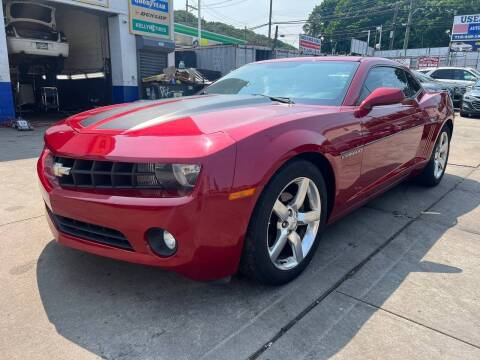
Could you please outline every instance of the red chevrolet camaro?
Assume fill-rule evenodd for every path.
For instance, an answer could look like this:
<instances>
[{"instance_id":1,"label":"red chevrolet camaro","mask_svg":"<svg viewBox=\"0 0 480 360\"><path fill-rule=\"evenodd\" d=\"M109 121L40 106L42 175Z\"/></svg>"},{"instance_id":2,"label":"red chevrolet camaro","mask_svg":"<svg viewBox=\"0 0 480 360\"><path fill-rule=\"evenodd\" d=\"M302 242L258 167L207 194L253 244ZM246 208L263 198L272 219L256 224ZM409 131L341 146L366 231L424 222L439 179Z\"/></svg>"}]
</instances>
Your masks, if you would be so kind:
<instances>
[{"instance_id":1,"label":"red chevrolet camaro","mask_svg":"<svg viewBox=\"0 0 480 360\"><path fill-rule=\"evenodd\" d=\"M210 280L228 277L240 270L264 284L281 284L296 278L311 261L326 226L405 179L414 178L426 186L435 186L441 181L447 163L454 116L452 102L447 93L426 93L407 68L386 59L350 57L326 57L276 60L246 65L219 80L197 96L117 105L88 111L64 120L46 131L45 148L38 163L38 170L51 229L59 242L70 247L107 257L169 269L197 280Z\"/></svg>"}]
</instances>

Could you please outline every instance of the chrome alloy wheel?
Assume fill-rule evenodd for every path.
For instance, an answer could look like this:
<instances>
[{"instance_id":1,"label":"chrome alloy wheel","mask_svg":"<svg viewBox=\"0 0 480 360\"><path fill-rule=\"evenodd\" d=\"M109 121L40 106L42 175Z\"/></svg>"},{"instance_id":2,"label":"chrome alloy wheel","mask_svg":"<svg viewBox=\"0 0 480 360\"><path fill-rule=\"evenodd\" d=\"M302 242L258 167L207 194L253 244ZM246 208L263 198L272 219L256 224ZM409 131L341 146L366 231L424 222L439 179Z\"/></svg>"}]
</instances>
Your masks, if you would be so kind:
<instances>
[{"instance_id":1,"label":"chrome alloy wheel","mask_svg":"<svg viewBox=\"0 0 480 360\"><path fill-rule=\"evenodd\" d=\"M321 198L317 186L312 180L305 177L300 177L289 183L282 191L278 197L273 207L270 217L267 232L268 251L272 263L278 268L282 270L287 270L292 269L299 265L308 254L312 248L320 225L321 213Z\"/></svg>"},{"instance_id":2,"label":"chrome alloy wheel","mask_svg":"<svg viewBox=\"0 0 480 360\"><path fill-rule=\"evenodd\" d=\"M449 142L449 137L447 132L442 132L439 142L435 150L434 161L434 175L436 179L439 179L443 174L446 168L448 158Z\"/></svg>"}]
</instances>

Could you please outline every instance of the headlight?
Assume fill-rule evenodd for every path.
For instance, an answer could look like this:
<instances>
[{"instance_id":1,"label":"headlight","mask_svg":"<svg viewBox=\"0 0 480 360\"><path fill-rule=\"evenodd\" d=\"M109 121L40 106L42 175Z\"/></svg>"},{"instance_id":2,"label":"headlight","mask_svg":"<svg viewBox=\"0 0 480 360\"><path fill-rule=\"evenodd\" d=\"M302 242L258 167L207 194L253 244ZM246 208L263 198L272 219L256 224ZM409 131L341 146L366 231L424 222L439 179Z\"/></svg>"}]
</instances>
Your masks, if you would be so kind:
<instances>
[{"instance_id":1,"label":"headlight","mask_svg":"<svg viewBox=\"0 0 480 360\"><path fill-rule=\"evenodd\" d=\"M466 94L463 96L463 100L466 101L470 101L474 99L470 96L471 95Z\"/></svg>"},{"instance_id":2,"label":"headlight","mask_svg":"<svg viewBox=\"0 0 480 360\"><path fill-rule=\"evenodd\" d=\"M167 190L192 189L196 183L201 170L201 166L194 164L153 164L138 164L137 169L135 174L136 178L136 183L141 187L146 187L163 188Z\"/></svg>"}]
</instances>

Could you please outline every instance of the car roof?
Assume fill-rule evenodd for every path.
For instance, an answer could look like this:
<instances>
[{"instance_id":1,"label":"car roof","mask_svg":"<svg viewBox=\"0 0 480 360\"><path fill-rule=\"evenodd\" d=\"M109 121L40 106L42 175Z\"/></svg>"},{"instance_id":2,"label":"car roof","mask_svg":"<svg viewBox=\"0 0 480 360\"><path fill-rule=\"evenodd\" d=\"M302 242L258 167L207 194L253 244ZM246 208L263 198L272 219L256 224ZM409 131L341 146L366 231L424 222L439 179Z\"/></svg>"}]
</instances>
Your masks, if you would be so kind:
<instances>
[{"instance_id":1,"label":"car roof","mask_svg":"<svg viewBox=\"0 0 480 360\"><path fill-rule=\"evenodd\" d=\"M433 71L431 70L445 69L461 69L463 70L468 69L472 69L469 67L461 67L447 66L443 66L441 67L431 68L428 70Z\"/></svg>"},{"instance_id":2,"label":"car roof","mask_svg":"<svg viewBox=\"0 0 480 360\"><path fill-rule=\"evenodd\" d=\"M261 64L264 63L290 62L323 62L332 61L355 62L366 62L378 64L385 64L399 66L397 65L403 66L403 65L395 61L389 59L377 57L351 56L319 56L315 57L295 57L276 59L267 60L256 62Z\"/></svg>"}]
</instances>

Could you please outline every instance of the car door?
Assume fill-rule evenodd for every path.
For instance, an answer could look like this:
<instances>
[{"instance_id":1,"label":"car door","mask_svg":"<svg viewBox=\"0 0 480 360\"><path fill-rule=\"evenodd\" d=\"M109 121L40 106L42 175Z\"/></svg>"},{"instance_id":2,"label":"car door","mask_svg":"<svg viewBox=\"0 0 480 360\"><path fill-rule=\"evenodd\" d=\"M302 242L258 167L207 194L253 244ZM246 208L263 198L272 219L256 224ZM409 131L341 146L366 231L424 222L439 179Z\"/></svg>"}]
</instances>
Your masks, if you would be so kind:
<instances>
[{"instance_id":1,"label":"car door","mask_svg":"<svg viewBox=\"0 0 480 360\"><path fill-rule=\"evenodd\" d=\"M461 69L455 69L454 72L454 79L456 80L468 82L475 82L477 79L477 77L471 72L467 70Z\"/></svg>"},{"instance_id":2,"label":"car door","mask_svg":"<svg viewBox=\"0 0 480 360\"><path fill-rule=\"evenodd\" d=\"M365 144L361 175L362 184L365 192L386 186L392 181L415 163L422 136L424 123L421 110L416 98L422 87L417 82L417 89L412 88L407 79L406 72L401 67L379 66L371 69L365 81L360 97L359 102L363 101L373 90L382 87L399 88L405 93L406 99L401 103L397 104L373 107L369 114L362 119L362 128Z\"/></svg>"}]
</instances>

